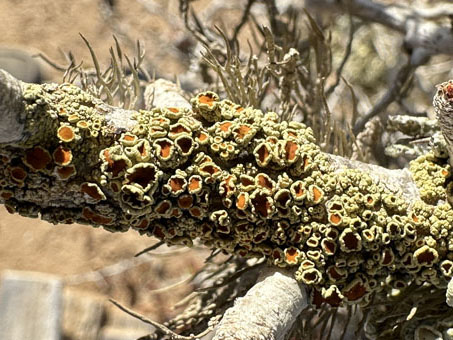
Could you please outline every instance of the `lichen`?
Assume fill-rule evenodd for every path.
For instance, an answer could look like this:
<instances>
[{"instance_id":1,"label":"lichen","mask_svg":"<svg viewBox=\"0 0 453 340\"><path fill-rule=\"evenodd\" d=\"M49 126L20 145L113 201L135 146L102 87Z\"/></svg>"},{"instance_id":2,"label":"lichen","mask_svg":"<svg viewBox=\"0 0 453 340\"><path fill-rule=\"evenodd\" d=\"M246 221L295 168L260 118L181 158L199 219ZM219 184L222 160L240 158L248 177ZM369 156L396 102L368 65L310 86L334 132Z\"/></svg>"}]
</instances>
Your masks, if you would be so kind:
<instances>
[{"instance_id":1,"label":"lichen","mask_svg":"<svg viewBox=\"0 0 453 340\"><path fill-rule=\"evenodd\" d=\"M24 94L27 117L26 127L29 138L20 144L0 146L1 200L10 212L44 219L54 223L82 223L101 226L111 231L123 231L132 228L143 234L152 235L168 243L191 245L196 238L208 246L220 248L229 253L247 257L265 256L272 265L295 268L295 277L310 287L313 305L327 303L336 306L346 303L368 303L372 294L385 286L401 290L411 282L430 284L443 289L453 274L453 237L451 230L453 215L450 205L453 189L450 180L451 169L445 158L437 158L433 152L420 157L411 163L410 169L421 199L409 202L375 181L365 171L353 169L333 170L329 156L320 151L310 129L301 123L279 122L276 114L239 106L220 98L212 92L201 93L192 100L193 109L164 108L135 112L135 125L126 131L111 126L105 115L108 110L103 103L71 85L27 85ZM389 278L404 274L405 280Z\"/></svg>"}]
</instances>

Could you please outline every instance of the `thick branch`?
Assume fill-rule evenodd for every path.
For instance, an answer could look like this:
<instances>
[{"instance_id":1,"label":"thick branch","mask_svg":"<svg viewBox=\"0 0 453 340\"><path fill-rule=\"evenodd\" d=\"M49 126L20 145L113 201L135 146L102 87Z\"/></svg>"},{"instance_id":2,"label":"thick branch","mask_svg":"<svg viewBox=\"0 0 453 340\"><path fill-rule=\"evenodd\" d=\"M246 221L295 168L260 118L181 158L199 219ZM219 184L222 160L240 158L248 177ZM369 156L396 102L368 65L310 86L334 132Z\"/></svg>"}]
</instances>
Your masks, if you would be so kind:
<instances>
[{"instance_id":1,"label":"thick branch","mask_svg":"<svg viewBox=\"0 0 453 340\"><path fill-rule=\"evenodd\" d=\"M111 107L72 85L41 85L23 84L23 109L1 111L0 115L25 117L20 142L0 144L0 199L10 212L30 217L40 217L54 223L83 223L103 227L111 231L123 231L131 227L144 234L153 235L169 244L191 245L196 238L209 247L244 257L265 257L270 264L294 271L296 280L311 290L312 303L318 305L326 302L334 306L367 301L377 289L389 284L388 277L402 275L407 283L423 284L427 282L443 290L453 264L445 245L453 238L449 228L453 213L446 202L450 194L446 187L450 169L446 161L428 153L412 163L410 170L389 170L321 153L310 129L301 123L291 122L280 123L275 113L265 113L253 108L244 108L209 92L199 94L191 100L191 108L172 107L170 101L150 111L135 112ZM290 301L296 296L295 304L284 304L277 311L289 315L266 326L277 337L292 324L294 315L307 303L301 292L295 293L295 281L285 280L291 289L283 289L271 284L281 299ZM276 313L274 307L264 310L266 314ZM0 79L11 79L5 75Z\"/></svg>"},{"instance_id":2,"label":"thick branch","mask_svg":"<svg viewBox=\"0 0 453 340\"><path fill-rule=\"evenodd\" d=\"M22 93L21 82L7 73L0 70L0 111L1 115L0 134L0 143L13 143L23 138L25 116L24 111Z\"/></svg>"},{"instance_id":3,"label":"thick branch","mask_svg":"<svg viewBox=\"0 0 453 340\"><path fill-rule=\"evenodd\" d=\"M249 340L278 340L283 339L293 324L300 313L307 305L308 297L304 287L294 279L293 273L276 269L268 269L262 273L259 282L243 297L236 300L234 306L226 311L220 323L216 328L214 340L234 339Z\"/></svg>"}]
</instances>

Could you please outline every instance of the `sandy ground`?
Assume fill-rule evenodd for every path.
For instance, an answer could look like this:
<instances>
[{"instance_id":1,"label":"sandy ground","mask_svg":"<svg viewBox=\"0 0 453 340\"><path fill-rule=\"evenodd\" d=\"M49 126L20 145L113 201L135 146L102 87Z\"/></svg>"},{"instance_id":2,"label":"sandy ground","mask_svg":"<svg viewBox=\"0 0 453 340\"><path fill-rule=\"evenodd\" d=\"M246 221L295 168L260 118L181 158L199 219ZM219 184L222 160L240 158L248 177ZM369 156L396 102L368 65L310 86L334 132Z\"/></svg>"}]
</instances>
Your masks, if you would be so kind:
<instances>
[{"instance_id":1,"label":"sandy ground","mask_svg":"<svg viewBox=\"0 0 453 340\"><path fill-rule=\"evenodd\" d=\"M178 282L188 277L200 267L208 251L158 249L166 254L131 263L132 255L157 241L141 236L134 231L121 234L112 234L104 230L78 225L53 226L43 221L27 219L16 215L10 215L0 206L0 272L5 269L30 270L61 275L69 287L116 299L152 318L162 321L175 314L172 305L190 291L190 285L182 284L170 290L152 291ZM60 0L56 1L40 0L1 0L0 5L0 47L16 48L33 53L41 52L59 64L66 63L61 51L72 51L78 60L84 59L85 64L90 64L89 52L78 33L82 33L94 47L101 64L108 61L109 48L113 43L112 34L117 34L126 53L133 56L133 44L136 39L143 41L147 50L148 64L153 66L158 73L172 77L188 67L173 44L183 37L181 21L177 17L177 1L137 1L127 0L115 1L115 14L106 21L101 11L102 0ZM44 78L49 81L61 82L61 74L44 65ZM148 13L143 3L158 3L157 15ZM105 276L95 276L86 274L103 268ZM168 20L174 15L174 20Z\"/></svg>"}]
</instances>

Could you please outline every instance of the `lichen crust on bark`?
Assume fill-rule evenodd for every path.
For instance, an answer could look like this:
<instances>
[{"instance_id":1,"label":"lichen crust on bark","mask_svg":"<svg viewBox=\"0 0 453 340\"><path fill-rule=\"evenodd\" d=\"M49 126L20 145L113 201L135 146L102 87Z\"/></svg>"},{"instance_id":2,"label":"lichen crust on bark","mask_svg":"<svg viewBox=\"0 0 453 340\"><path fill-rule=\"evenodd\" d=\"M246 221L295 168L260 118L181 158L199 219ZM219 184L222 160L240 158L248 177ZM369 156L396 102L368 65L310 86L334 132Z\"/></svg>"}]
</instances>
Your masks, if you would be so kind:
<instances>
[{"instance_id":1,"label":"lichen crust on bark","mask_svg":"<svg viewBox=\"0 0 453 340\"><path fill-rule=\"evenodd\" d=\"M101 226L110 231L125 231L132 227L143 234L155 236L169 244L191 245L196 238L207 246L245 257L266 257L270 264L295 269L296 278L311 288L311 302L317 305L326 302L334 306L349 303L367 304L372 293L387 287L401 289L411 282L428 283L444 289L453 272L453 238L450 234L453 216L450 205L451 169L446 160L429 154L414 161L410 169L420 195L410 201L402 193L394 193L364 170L334 167L334 158L320 151L310 128L299 122L280 122L278 114L240 106L209 92L200 93L191 100L192 108L165 107L133 112L116 110L71 84L53 85L27 85L23 88L26 138L19 143L0 144L0 198L10 212L30 217L40 217L52 223L79 223Z\"/></svg>"}]
</instances>

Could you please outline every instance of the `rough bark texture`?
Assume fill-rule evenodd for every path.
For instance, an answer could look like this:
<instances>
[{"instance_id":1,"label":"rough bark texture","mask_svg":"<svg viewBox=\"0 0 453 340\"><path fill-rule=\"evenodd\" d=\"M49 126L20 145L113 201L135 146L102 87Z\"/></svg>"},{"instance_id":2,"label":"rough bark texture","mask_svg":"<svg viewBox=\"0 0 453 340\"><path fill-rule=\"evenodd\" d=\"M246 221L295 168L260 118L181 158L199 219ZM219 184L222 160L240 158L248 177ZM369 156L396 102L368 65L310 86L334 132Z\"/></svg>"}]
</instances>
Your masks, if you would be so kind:
<instances>
[{"instance_id":1,"label":"rough bark texture","mask_svg":"<svg viewBox=\"0 0 453 340\"><path fill-rule=\"evenodd\" d=\"M0 126L0 143L13 143L24 137L23 135L25 115L22 95L21 82L5 72L0 72L0 110L2 118Z\"/></svg>"},{"instance_id":2,"label":"rough bark texture","mask_svg":"<svg viewBox=\"0 0 453 340\"><path fill-rule=\"evenodd\" d=\"M294 280L293 273L271 268L263 272L259 281L245 296L236 300L234 307L227 310L217 328L217 330L213 339L218 340L234 339L241 340L246 339L279 340L283 339L300 313L307 305L308 296L303 285Z\"/></svg>"}]
</instances>

